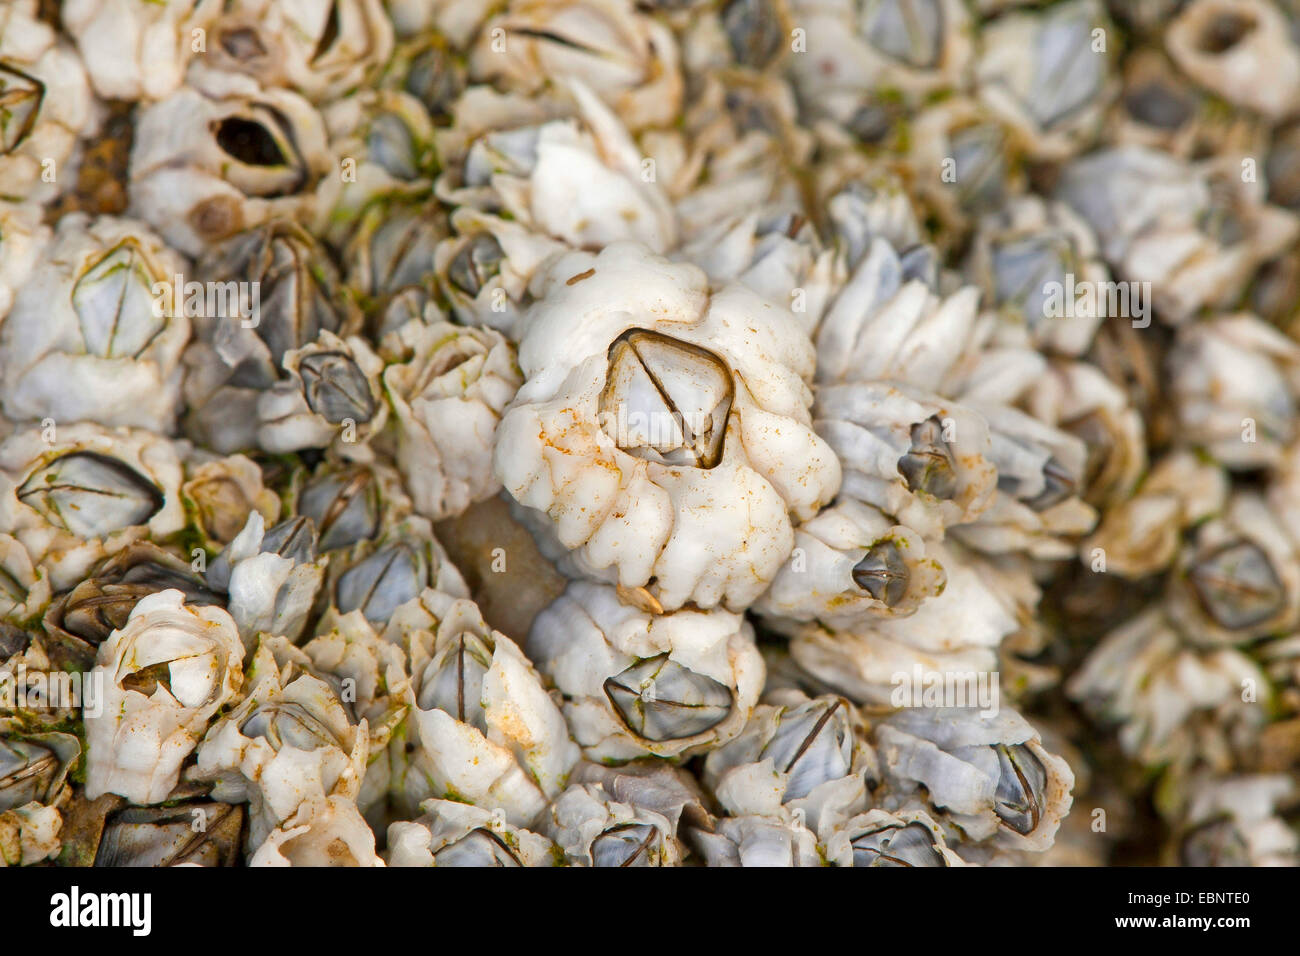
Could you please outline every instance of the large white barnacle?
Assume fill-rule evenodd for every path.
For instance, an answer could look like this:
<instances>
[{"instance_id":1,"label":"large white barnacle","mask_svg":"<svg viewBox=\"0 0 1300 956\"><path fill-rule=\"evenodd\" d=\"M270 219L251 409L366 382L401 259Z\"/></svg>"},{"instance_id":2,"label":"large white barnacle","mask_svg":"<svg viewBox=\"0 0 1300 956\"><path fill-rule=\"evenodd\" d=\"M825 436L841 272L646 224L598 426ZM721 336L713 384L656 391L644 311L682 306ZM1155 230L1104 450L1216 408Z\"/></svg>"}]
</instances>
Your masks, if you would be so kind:
<instances>
[{"instance_id":1,"label":"large white barnacle","mask_svg":"<svg viewBox=\"0 0 1300 956\"><path fill-rule=\"evenodd\" d=\"M519 359L526 381L498 428L493 467L509 494L550 517L556 535L582 569L628 588L644 587L666 611L687 604L743 608L762 592L794 545L790 517L808 518L836 494L841 469L829 446L811 430L809 381L816 365L813 345L787 311L737 283L710 294L705 275L694 266L668 262L636 244L617 242L596 255L579 251L559 258L535 284L538 300L524 320Z\"/></svg>"}]
</instances>

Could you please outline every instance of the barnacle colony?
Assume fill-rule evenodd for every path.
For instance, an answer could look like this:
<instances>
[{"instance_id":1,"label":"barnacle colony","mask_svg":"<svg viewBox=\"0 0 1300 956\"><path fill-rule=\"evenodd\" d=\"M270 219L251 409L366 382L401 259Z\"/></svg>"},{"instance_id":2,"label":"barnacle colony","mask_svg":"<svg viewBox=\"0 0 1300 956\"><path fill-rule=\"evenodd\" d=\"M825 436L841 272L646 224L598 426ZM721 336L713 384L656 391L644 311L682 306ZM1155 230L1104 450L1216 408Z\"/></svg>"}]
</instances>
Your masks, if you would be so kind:
<instances>
[{"instance_id":1,"label":"barnacle colony","mask_svg":"<svg viewBox=\"0 0 1300 956\"><path fill-rule=\"evenodd\" d=\"M1176 861L1193 865L1300 863L1300 509L1300 311L1300 15L1283 0L1027 3L1020 0L294 0L0 0L0 863L6 865L405 866L935 866Z\"/></svg>"}]
</instances>

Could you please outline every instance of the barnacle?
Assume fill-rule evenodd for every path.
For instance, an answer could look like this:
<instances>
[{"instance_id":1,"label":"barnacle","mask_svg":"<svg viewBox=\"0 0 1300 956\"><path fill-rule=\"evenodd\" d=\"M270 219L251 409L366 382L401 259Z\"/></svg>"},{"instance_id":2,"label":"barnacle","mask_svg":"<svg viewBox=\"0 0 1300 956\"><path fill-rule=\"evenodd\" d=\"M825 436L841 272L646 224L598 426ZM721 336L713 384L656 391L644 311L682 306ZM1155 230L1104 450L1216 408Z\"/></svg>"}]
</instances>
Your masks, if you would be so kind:
<instances>
[{"instance_id":1,"label":"barnacle","mask_svg":"<svg viewBox=\"0 0 1300 956\"><path fill-rule=\"evenodd\" d=\"M1267 865L1300 863L1300 9L1283 0L0 0L0 866L662 866Z\"/></svg>"}]
</instances>

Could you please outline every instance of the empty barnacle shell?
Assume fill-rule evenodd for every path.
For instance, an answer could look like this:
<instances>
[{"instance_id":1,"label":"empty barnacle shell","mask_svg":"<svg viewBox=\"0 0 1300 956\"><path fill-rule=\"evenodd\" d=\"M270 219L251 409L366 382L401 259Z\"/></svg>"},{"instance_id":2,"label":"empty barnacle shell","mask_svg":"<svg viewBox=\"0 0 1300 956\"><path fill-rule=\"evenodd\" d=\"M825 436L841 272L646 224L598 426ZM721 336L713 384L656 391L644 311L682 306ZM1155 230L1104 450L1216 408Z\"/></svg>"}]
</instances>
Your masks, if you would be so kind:
<instances>
[{"instance_id":1,"label":"empty barnacle shell","mask_svg":"<svg viewBox=\"0 0 1300 956\"><path fill-rule=\"evenodd\" d=\"M1168 357L1172 394L1183 439L1204 449L1228 468L1252 468L1276 463L1284 448L1295 439L1297 364L1300 359L1300 345L1260 319L1247 314L1225 316L1181 328Z\"/></svg>"},{"instance_id":2,"label":"empty barnacle shell","mask_svg":"<svg viewBox=\"0 0 1300 956\"><path fill-rule=\"evenodd\" d=\"M1040 12L1013 12L985 26L981 32L979 57L975 67L975 82L980 99L1013 129L1023 147L1033 158L1059 160L1080 152L1095 135L1118 84L1110 72L1105 36L1110 25L1100 0L1072 0Z\"/></svg>"},{"instance_id":3,"label":"empty barnacle shell","mask_svg":"<svg viewBox=\"0 0 1300 956\"><path fill-rule=\"evenodd\" d=\"M798 620L819 620L834 626L847 626L864 621L911 614L928 599L942 593L947 578L942 567L928 552L924 539L911 529L895 523L877 509L849 498L834 505L795 528L795 549L765 594L755 606L760 613Z\"/></svg>"},{"instance_id":4,"label":"empty barnacle shell","mask_svg":"<svg viewBox=\"0 0 1300 956\"><path fill-rule=\"evenodd\" d=\"M4 412L14 420L96 421L102 424L135 426L165 433L173 429L180 397L181 353L191 331L187 317L175 309L172 300L158 296L159 284L168 286L181 271L181 262L150 230L132 220L74 214L63 217L44 261L19 291L0 335L1 370L6 377Z\"/></svg>"},{"instance_id":5,"label":"empty barnacle shell","mask_svg":"<svg viewBox=\"0 0 1300 956\"><path fill-rule=\"evenodd\" d=\"M447 800L430 799L421 804L422 816L412 821L398 821L389 825L386 857L389 867L544 867L557 865L558 853L553 843L537 833L512 825L489 810Z\"/></svg>"},{"instance_id":6,"label":"empty barnacle shell","mask_svg":"<svg viewBox=\"0 0 1300 956\"><path fill-rule=\"evenodd\" d=\"M752 814L797 820L817 832L868 808L866 777L875 760L862 737L859 717L848 700L830 695L810 699L797 692L786 692L783 704L763 704L756 708L741 733L709 754L705 762L702 780L728 814L739 816Z\"/></svg>"},{"instance_id":7,"label":"empty barnacle shell","mask_svg":"<svg viewBox=\"0 0 1300 956\"><path fill-rule=\"evenodd\" d=\"M165 99L144 108L138 118L130 166L132 211L158 230L170 244L190 256L198 256L215 243L279 216L307 216L312 212L314 185L330 165L322 119L304 98L287 90L263 89L250 77L191 69L188 82Z\"/></svg>"},{"instance_id":8,"label":"empty barnacle shell","mask_svg":"<svg viewBox=\"0 0 1300 956\"><path fill-rule=\"evenodd\" d=\"M1074 775L1065 760L1047 751L1033 728L1017 713L1005 707L992 718L981 716L976 709L942 708L908 708L890 716L874 729L888 796L885 806L924 786L927 800L973 842L993 838L1004 846L1042 851L1051 846L1060 823L1071 807Z\"/></svg>"},{"instance_id":9,"label":"empty barnacle shell","mask_svg":"<svg viewBox=\"0 0 1300 956\"><path fill-rule=\"evenodd\" d=\"M0 102L5 103L0 123L0 199L12 202L46 202L58 195L67 176L50 176L50 170L59 170L72 161L77 138L94 133L99 120L82 62L73 49L46 23L38 18L37 0L13 0L0 15Z\"/></svg>"},{"instance_id":10,"label":"empty barnacle shell","mask_svg":"<svg viewBox=\"0 0 1300 956\"><path fill-rule=\"evenodd\" d=\"M509 823L526 827L560 791L578 755L558 706L547 693L531 663L509 638L487 626L474 602L429 589L418 600L398 611L389 622L385 638L404 644L409 656L412 679L409 692L411 713L404 736L397 736L391 749L393 769L393 800L399 808L413 807L429 797L455 799L489 809L500 809Z\"/></svg>"},{"instance_id":11,"label":"empty barnacle shell","mask_svg":"<svg viewBox=\"0 0 1300 956\"><path fill-rule=\"evenodd\" d=\"M125 628L115 631L99 648L94 673L104 675L104 702L98 714L85 713L88 751L86 794L91 799L111 791L139 803L161 803L178 783L183 760L192 752L211 717L236 695L242 683L243 647L231 616L220 608L186 606L181 591L167 590L142 598L132 611Z\"/></svg>"},{"instance_id":12,"label":"empty barnacle shell","mask_svg":"<svg viewBox=\"0 0 1300 956\"><path fill-rule=\"evenodd\" d=\"M211 0L178 0L124 5L105 0L69 0L60 10L62 25L76 41L83 65L96 92L103 98L120 100L161 99L173 92L183 81L186 65L195 52L193 48L195 32L210 28L219 11L219 5Z\"/></svg>"},{"instance_id":13,"label":"empty barnacle shell","mask_svg":"<svg viewBox=\"0 0 1300 956\"><path fill-rule=\"evenodd\" d=\"M1225 0L1191 0L1169 25L1163 36L1171 57L1193 80L1234 104L1276 119L1294 112L1300 104L1300 45L1289 30L1286 15L1268 0L1242 0L1230 3Z\"/></svg>"},{"instance_id":14,"label":"empty barnacle shell","mask_svg":"<svg viewBox=\"0 0 1300 956\"><path fill-rule=\"evenodd\" d=\"M126 628L132 611L142 598L163 590L179 590L189 606L224 606L224 597L207 587L189 563L149 542L143 541L131 544L110 558L72 589L58 596L45 612L42 622L50 652L58 660L85 667L93 663L98 647L116 631Z\"/></svg>"},{"instance_id":15,"label":"empty barnacle shell","mask_svg":"<svg viewBox=\"0 0 1300 956\"><path fill-rule=\"evenodd\" d=\"M449 323L411 323L396 332L389 345L398 360L383 370L383 390L392 406L397 425L396 462L405 479L416 510L432 520L442 520L500 491L500 484L492 471L492 449L499 420L521 383L514 347L501 334L489 329L460 327Z\"/></svg>"},{"instance_id":16,"label":"empty barnacle shell","mask_svg":"<svg viewBox=\"0 0 1300 956\"><path fill-rule=\"evenodd\" d=\"M165 807L126 807L108 817L95 857L94 865L110 867L164 867L182 865L212 867L238 866L242 856L242 832L245 814L244 806L203 801L173 803Z\"/></svg>"},{"instance_id":17,"label":"empty barnacle shell","mask_svg":"<svg viewBox=\"0 0 1300 956\"><path fill-rule=\"evenodd\" d=\"M841 496L869 504L923 535L939 535L945 528L974 520L989 504L998 478L987 424L978 413L919 390L877 382L859 381L819 387L814 411L816 429L841 459L844 471Z\"/></svg>"},{"instance_id":18,"label":"empty barnacle shell","mask_svg":"<svg viewBox=\"0 0 1300 956\"><path fill-rule=\"evenodd\" d=\"M738 615L719 609L710 611L686 610L661 615L624 605L615 587L575 580L563 595L536 617L526 645L530 656L566 698L565 711L575 738L590 759L626 760L645 755L676 757L702 752L737 734L760 693L763 677L762 661L753 645L752 629Z\"/></svg>"},{"instance_id":19,"label":"empty barnacle shell","mask_svg":"<svg viewBox=\"0 0 1300 956\"><path fill-rule=\"evenodd\" d=\"M165 438L131 428L105 429L85 423L19 430L0 443L0 530L21 540L35 564L49 572L52 587L60 591L76 585L96 562L147 535L165 537L183 529L185 522L179 489L183 474L176 447Z\"/></svg>"},{"instance_id":20,"label":"empty barnacle shell","mask_svg":"<svg viewBox=\"0 0 1300 956\"><path fill-rule=\"evenodd\" d=\"M518 355L526 381L497 429L494 468L505 489L522 504L549 514L561 542L593 570L608 569L624 587L648 586L665 610L686 604L744 606L762 591L793 545L788 513L806 517L831 498L839 484L839 466L828 446L812 432L807 409L813 360L812 347L792 323L778 323L780 312L746 288L734 284L710 297L699 269L662 261L636 245L619 243L598 254L572 253L551 263L542 298L529 317ZM648 443L679 449L687 433L704 438L703 456L675 465L648 456ZM649 368L614 346L625 333L641 331L655 349ZM742 321L752 331L741 337L729 331ZM601 407L612 386L617 408ZM565 462L550 455L549 447L565 448Z\"/></svg>"},{"instance_id":21,"label":"empty barnacle shell","mask_svg":"<svg viewBox=\"0 0 1300 956\"><path fill-rule=\"evenodd\" d=\"M822 838L827 858L833 865L859 867L941 867L964 866L965 862L948 846L941 828L927 813L917 810L904 810L893 814L877 808L844 821Z\"/></svg>"}]
</instances>

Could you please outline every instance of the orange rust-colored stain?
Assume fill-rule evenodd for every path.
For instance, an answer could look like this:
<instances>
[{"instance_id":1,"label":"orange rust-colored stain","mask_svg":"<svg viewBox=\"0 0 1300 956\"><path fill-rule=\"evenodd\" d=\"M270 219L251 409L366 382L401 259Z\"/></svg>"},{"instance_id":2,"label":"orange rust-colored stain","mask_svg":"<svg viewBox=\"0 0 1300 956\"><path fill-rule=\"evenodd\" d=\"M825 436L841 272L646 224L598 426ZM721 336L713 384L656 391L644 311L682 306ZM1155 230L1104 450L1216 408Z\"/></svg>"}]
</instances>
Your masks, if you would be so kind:
<instances>
[{"instance_id":1,"label":"orange rust-colored stain","mask_svg":"<svg viewBox=\"0 0 1300 956\"><path fill-rule=\"evenodd\" d=\"M575 275L566 280L566 285L571 286L594 275L596 270L593 266L584 272Z\"/></svg>"}]
</instances>

